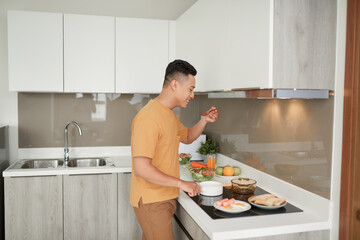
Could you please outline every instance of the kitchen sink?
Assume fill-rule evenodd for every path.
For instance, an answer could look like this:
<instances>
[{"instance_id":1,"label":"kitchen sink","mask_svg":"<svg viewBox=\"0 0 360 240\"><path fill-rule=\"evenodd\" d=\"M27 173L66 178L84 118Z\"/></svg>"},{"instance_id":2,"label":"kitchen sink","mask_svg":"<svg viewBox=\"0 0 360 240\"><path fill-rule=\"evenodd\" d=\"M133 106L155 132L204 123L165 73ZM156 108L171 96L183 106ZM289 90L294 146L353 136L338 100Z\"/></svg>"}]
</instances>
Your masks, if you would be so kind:
<instances>
[{"instance_id":1,"label":"kitchen sink","mask_svg":"<svg viewBox=\"0 0 360 240\"><path fill-rule=\"evenodd\" d=\"M35 159L33 160L26 160L21 166L21 168L26 169L32 168L30 169L37 168L55 168L63 165L63 160L57 159Z\"/></svg>"},{"instance_id":2,"label":"kitchen sink","mask_svg":"<svg viewBox=\"0 0 360 240\"><path fill-rule=\"evenodd\" d=\"M68 167L92 167L105 166L106 164L106 160L102 158L81 158L77 159L73 159L69 160L68 165Z\"/></svg>"}]
</instances>

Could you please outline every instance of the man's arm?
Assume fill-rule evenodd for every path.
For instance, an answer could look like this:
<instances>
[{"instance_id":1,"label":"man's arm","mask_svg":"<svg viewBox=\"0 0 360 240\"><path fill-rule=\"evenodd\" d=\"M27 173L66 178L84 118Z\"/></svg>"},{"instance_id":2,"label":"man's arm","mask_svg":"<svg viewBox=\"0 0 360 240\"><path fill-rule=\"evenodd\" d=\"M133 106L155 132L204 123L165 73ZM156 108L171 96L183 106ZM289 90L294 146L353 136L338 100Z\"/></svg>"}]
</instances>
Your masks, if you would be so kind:
<instances>
[{"instance_id":1,"label":"man's arm","mask_svg":"<svg viewBox=\"0 0 360 240\"><path fill-rule=\"evenodd\" d=\"M158 185L173 187L178 187L189 194L189 196L195 196L200 194L200 188L195 182L189 181L184 181L175 177L166 174L162 172L151 164L152 159L145 157L134 157L133 162L133 172L135 175L143 178L149 182Z\"/></svg>"},{"instance_id":2,"label":"man's arm","mask_svg":"<svg viewBox=\"0 0 360 240\"><path fill-rule=\"evenodd\" d=\"M183 139L182 143L187 144L189 144L196 140L200 135L203 131L205 127L208 122L214 122L218 120L219 114L218 110L214 107L211 107L207 115L201 117L201 119L192 127L188 129L188 136L184 141Z\"/></svg>"},{"instance_id":3,"label":"man's arm","mask_svg":"<svg viewBox=\"0 0 360 240\"><path fill-rule=\"evenodd\" d=\"M187 144L189 144L196 140L200 135L203 131L207 123L205 120L205 117L201 117L201 119L192 127L188 129L188 134L187 138L182 141L182 143Z\"/></svg>"}]
</instances>

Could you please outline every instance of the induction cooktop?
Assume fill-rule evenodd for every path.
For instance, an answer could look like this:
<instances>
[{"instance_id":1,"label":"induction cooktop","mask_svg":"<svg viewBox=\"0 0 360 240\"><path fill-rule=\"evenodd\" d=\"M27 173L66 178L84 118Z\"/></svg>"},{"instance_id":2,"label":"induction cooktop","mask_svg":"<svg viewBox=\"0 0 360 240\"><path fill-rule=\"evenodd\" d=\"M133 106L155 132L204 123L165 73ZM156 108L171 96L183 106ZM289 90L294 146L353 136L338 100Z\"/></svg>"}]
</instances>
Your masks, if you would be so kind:
<instances>
[{"instance_id":1,"label":"induction cooktop","mask_svg":"<svg viewBox=\"0 0 360 240\"><path fill-rule=\"evenodd\" d=\"M263 215L282 214L300 212L304 211L288 202L285 206L277 209L269 210L261 209L251 205L251 209L247 211L238 213L228 213L220 211L213 207L213 205L215 202L224 198L233 198L247 202L247 199L253 195L257 195L269 193L261 188L260 187L256 187L254 194L249 195L245 195L233 194L232 189L228 189L224 188L223 190L223 194L218 196L205 196L201 195L190 198L199 205L201 209L202 209L213 219L235 218L242 217L247 217Z\"/></svg>"}]
</instances>

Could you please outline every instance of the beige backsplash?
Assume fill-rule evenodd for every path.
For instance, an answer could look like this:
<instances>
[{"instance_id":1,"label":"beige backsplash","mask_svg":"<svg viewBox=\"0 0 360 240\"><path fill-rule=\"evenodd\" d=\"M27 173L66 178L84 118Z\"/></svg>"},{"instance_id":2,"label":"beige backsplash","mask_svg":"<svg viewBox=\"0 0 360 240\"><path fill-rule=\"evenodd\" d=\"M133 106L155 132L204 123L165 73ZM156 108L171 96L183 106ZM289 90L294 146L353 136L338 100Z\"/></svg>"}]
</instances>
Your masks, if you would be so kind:
<instances>
[{"instance_id":1,"label":"beige backsplash","mask_svg":"<svg viewBox=\"0 0 360 240\"><path fill-rule=\"evenodd\" d=\"M199 114L206 111L212 105L217 107L220 111L220 117L218 122L208 125L205 130L206 134L219 142L220 152L237 160L289 182L325 197L329 198L330 192L331 148L332 138L333 112L333 98L326 100L269 100L247 99L208 99L206 95L196 95L186 109L173 109L185 126L190 127L199 120ZM154 95L134 94L84 94L18 93L19 119L19 148L64 147L64 128L67 122L74 120L79 123L83 131L83 135L79 136L75 127L69 127L69 146L130 146L131 123L134 116Z\"/></svg>"},{"instance_id":2,"label":"beige backsplash","mask_svg":"<svg viewBox=\"0 0 360 240\"><path fill-rule=\"evenodd\" d=\"M205 133L219 143L221 153L253 167L325 197L330 198L330 185L333 117L333 98L326 100L317 100L313 99L301 100L294 99L286 100L240 99L200 99L200 110L205 111L209 105L216 105L220 110L221 116L218 122L207 126Z\"/></svg>"},{"instance_id":3,"label":"beige backsplash","mask_svg":"<svg viewBox=\"0 0 360 240\"><path fill-rule=\"evenodd\" d=\"M44 93L18 93L19 123L19 148L26 148L57 147L64 147L64 128L67 122L74 120L78 122L84 133L80 137L75 127L69 126L69 146L75 146L79 147L88 146L130 146L131 124L134 117L137 113L150 99L157 95L135 94L76 94L68 93L64 94ZM198 114L199 98L191 102L186 110L180 109L174 110L186 126L192 126L198 119Z\"/></svg>"}]
</instances>

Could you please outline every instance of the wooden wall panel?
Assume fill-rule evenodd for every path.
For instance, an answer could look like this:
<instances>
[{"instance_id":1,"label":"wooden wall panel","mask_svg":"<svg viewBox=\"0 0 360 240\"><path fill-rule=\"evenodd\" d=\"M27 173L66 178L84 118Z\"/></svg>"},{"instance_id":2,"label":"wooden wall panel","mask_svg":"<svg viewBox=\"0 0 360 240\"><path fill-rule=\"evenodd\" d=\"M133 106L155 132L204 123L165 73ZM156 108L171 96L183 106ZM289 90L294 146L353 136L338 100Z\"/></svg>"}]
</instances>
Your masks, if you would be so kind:
<instances>
[{"instance_id":1,"label":"wooden wall panel","mask_svg":"<svg viewBox=\"0 0 360 240\"><path fill-rule=\"evenodd\" d=\"M360 182L360 148L358 147L360 143L360 91L359 87L360 74L359 70L360 62L360 4L358 0L348 0L347 15L346 59L345 68L344 104L343 127L343 139L342 162L340 213L339 239L360 239L360 217L357 212L360 211L360 189L358 185Z\"/></svg>"}]
</instances>

